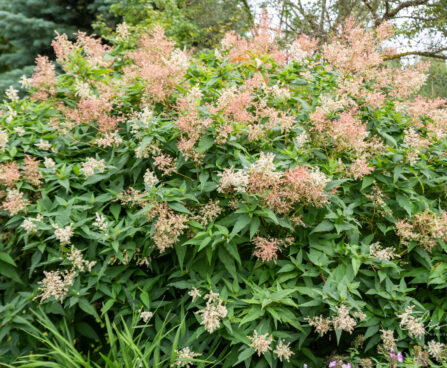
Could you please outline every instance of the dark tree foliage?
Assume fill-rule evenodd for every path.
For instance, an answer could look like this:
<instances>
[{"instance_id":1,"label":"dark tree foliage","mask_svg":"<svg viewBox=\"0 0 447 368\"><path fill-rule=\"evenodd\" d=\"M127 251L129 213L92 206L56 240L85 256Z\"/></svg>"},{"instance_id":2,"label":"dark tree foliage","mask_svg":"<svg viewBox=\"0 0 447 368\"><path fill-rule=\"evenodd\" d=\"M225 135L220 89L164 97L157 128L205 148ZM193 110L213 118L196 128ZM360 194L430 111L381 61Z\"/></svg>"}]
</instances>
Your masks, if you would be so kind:
<instances>
[{"instance_id":1,"label":"dark tree foliage","mask_svg":"<svg viewBox=\"0 0 447 368\"><path fill-rule=\"evenodd\" d=\"M66 33L71 36L76 32L81 31L91 32L91 25L99 14L106 14L107 20L112 21L108 10L113 0L0 0L0 73L0 90L7 88L10 84L17 83L18 78L24 74L28 74L32 71L35 58L37 54L52 56L51 41L55 36L55 32Z\"/></svg>"},{"instance_id":2,"label":"dark tree foliage","mask_svg":"<svg viewBox=\"0 0 447 368\"><path fill-rule=\"evenodd\" d=\"M111 12L122 19L130 25L147 29L157 25L164 27L168 36L175 40L180 47L193 47L197 49L212 48L220 41L225 33L231 30L241 33L246 32L253 24L253 17L249 3L245 0L122 0L111 6ZM113 31L98 22L96 25L101 34L105 35Z\"/></svg>"}]
</instances>

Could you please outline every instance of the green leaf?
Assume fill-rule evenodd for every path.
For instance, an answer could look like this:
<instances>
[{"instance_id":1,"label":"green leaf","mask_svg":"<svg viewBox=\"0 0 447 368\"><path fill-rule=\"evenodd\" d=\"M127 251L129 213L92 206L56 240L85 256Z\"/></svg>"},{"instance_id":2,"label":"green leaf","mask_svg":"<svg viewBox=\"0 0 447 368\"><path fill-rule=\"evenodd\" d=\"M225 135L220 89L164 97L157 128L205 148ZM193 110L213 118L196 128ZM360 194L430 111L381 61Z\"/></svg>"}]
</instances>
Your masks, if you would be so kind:
<instances>
[{"instance_id":1,"label":"green leaf","mask_svg":"<svg viewBox=\"0 0 447 368\"><path fill-rule=\"evenodd\" d=\"M375 335L377 333L379 329L379 325L371 325L373 326L369 326L366 331L364 336L365 340L371 336Z\"/></svg>"},{"instance_id":2,"label":"green leaf","mask_svg":"<svg viewBox=\"0 0 447 368\"><path fill-rule=\"evenodd\" d=\"M258 230L260 226L260 222L261 224L259 217L253 217L250 224L250 240L251 240Z\"/></svg>"},{"instance_id":3,"label":"green leaf","mask_svg":"<svg viewBox=\"0 0 447 368\"><path fill-rule=\"evenodd\" d=\"M16 265L14 261L10 255L4 252L0 252L0 260L4 261L4 262L8 263L13 266L16 267Z\"/></svg>"},{"instance_id":4,"label":"green leaf","mask_svg":"<svg viewBox=\"0 0 447 368\"><path fill-rule=\"evenodd\" d=\"M187 248L185 245L181 245L177 244L174 247L178 258L179 264L181 269L183 269L183 266Z\"/></svg>"},{"instance_id":5,"label":"green leaf","mask_svg":"<svg viewBox=\"0 0 447 368\"><path fill-rule=\"evenodd\" d=\"M110 210L116 221L118 221L121 210L121 205L117 203L112 203L110 207Z\"/></svg>"},{"instance_id":6,"label":"green leaf","mask_svg":"<svg viewBox=\"0 0 447 368\"><path fill-rule=\"evenodd\" d=\"M360 267L361 263L360 259L354 256L353 256L351 260L352 265L354 273L354 275L357 275L358 271Z\"/></svg>"},{"instance_id":7,"label":"green leaf","mask_svg":"<svg viewBox=\"0 0 447 368\"><path fill-rule=\"evenodd\" d=\"M78 304L83 311L99 319L99 317L94 307L85 299L80 299Z\"/></svg>"},{"instance_id":8,"label":"green leaf","mask_svg":"<svg viewBox=\"0 0 447 368\"><path fill-rule=\"evenodd\" d=\"M220 246L218 250L218 257L230 274L235 279L237 279L237 274L235 265L234 260L225 249L224 247Z\"/></svg>"},{"instance_id":9,"label":"green leaf","mask_svg":"<svg viewBox=\"0 0 447 368\"><path fill-rule=\"evenodd\" d=\"M365 176L363 179L362 183L361 190L363 190L368 187L372 184L374 183L374 177L370 176Z\"/></svg>"},{"instance_id":10,"label":"green leaf","mask_svg":"<svg viewBox=\"0 0 447 368\"><path fill-rule=\"evenodd\" d=\"M92 327L91 325L85 322L80 322L75 324L76 328L76 329L81 335L91 339L98 340L99 340L99 337L96 332Z\"/></svg>"},{"instance_id":11,"label":"green leaf","mask_svg":"<svg viewBox=\"0 0 447 368\"><path fill-rule=\"evenodd\" d=\"M244 214L238 217L236 222L231 233L230 238L231 239L247 226L250 223L251 219L249 215L248 214Z\"/></svg>"},{"instance_id":12,"label":"green leaf","mask_svg":"<svg viewBox=\"0 0 447 368\"><path fill-rule=\"evenodd\" d=\"M209 149L215 142L215 141L214 137L206 135L199 140L199 143L196 149L197 152L202 153Z\"/></svg>"},{"instance_id":13,"label":"green leaf","mask_svg":"<svg viewBox=\"0 0 447 368\"><path fill-rule=\"evenodd\" d=\"M9 278L18 283L23 284L23 283L15 268L8 263L1 261L0 262L0 274L1 274L6 277Z\"/></svg>"},{"instance_id":14,"label":"green leaf","mask_svg":"<svg viewBox=\"0 0 447 368\"><path fill-rule=\"evenodd\" d=\"M242 362L249 362L251 361L251 357L255 352L255 350L251 348L244 350L239 354L237 363L234 366Z\"/></svg>"},{"instance_id":15,"label":"green leaf","mask_svg":"<svg viewBox=\"0 0 447 368\"><path fill-rule=\"evenodd\" d=\"M111 299L109 299L103 306L102 311L102 315L105 315L108 311L109 310L112 308L115 303L115 300Z\"/></svg>"},{"instance_id":16,"label":"green leaf","mask_svg":"<svg viewBox=\"0 0 447 368\"><path fill-rule=\"evenodd\" d=\"M140 294L140 298L146 308L149 309L150 307L150 299L148 293L145 291L144 291Z\"/></svg>"},{"instance_id":17,"label":"green leaf","mask_svg":"<svg viewBox=\"0 0 447 368\"><path fill-rule=\"evenodd\" d=\"M333 223L327 220L323 220L319 225L317 225L311 233L321 232L325 232L330 231L335 228L334 227Z\"/></svg>"},{"instance_id":18,"label":"green leaf","mask_svg":"<svg viewBox=\"0 0 447 368\"><path fill-rule=\"evenodd\" d=\"M231 242L224 242L223 245L228 253L240 264L241 264L241 261L238 250L237 245Z\"/></svg>"},{"instance_id":19,"label":"green leaf","mask_svg":"<svg viewBox=\"0 0 447 368\"><path fill-rule=\"evenodd\" d=\"M183 205L179 202L168 202L169 207L174 210L178 212L190 214L192 213Z\"/></svg>"},{"instance_id":20,"label":"green leaf","mask_svg":"<svg viewBox=\"0 0 447 368\"><path fill-rule=\"evenodd\" d=\"M412 209L413 207L411 203L407 197L401 194L397 194L396 197L396 199L400 206L405 209L409 216L413 215L412 214Z\"/></svg>"},{"instance_id":21,"label":"green leaf","mask_svg":"<svg viewBox=\"0 0 447 368\"><path fill-rule=\"evenodd\" d=\"M396 183L401 175L401 174L403 171L403 167L401 166L396 166L393 171L393 183Z\"/></svg>"}]
</instances>

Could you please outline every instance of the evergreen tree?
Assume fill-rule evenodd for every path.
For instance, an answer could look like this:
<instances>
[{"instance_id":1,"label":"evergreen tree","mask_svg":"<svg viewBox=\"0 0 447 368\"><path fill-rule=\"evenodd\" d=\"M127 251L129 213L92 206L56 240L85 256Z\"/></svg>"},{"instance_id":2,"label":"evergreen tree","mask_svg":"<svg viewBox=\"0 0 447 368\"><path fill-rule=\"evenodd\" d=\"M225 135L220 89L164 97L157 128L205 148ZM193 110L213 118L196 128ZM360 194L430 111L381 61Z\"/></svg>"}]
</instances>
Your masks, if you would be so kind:
<instances>
[{"instance_id":1,"label":"evergreen tree","mask_svg":"<svg viewBox=\"0 0 447 368\"><path fill-rule=\"evenodd\" d=\"M38 54L52 56L51 41L55 36L55 32L66 33L70 36L79 31L91 32L91 25L98 15L103 13L110 18L109 7L113 0L0 0L0 73L0 92L12 84L17 84L18 78L24 74L30 74L33 68L34 60Z\"/></svg>"}]
</instances>

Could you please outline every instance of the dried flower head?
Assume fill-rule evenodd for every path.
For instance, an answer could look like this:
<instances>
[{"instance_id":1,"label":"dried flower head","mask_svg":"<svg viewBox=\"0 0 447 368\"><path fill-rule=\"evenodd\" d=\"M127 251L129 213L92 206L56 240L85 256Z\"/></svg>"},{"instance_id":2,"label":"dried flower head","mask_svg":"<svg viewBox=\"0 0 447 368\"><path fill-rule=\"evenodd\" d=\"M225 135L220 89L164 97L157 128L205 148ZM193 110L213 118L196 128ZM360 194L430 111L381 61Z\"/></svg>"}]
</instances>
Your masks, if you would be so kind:
<instances>
[{"instance_id":1,"label":"dried flower head","mask_svg":"<svg viewBox=\"0 0 447 368\"><path fill-rule=\"evenodd\" d=\"M170 175L174 172L175 172L177 160L172 158L171 156L163 154L159 154L161 155L154 157L154 165L161 171L163 175Z\"/></svg>"},{"instance_id":2,"label":"dried flower head","mask_svg":"<svg viewBox=\"0 0 447 368\"><path fill-rule=\"evenodd\" d=\"M54 233L55 237L60 241L61 245L67 245L71 243L71 238L73 235L72 224L68 225L64 227L60 227L59 225L55 224L53 225Z\"/></svg>"},{"instance_id":3,"label":"dried flower head","mask_svg":"<svg viewBox=\"0 0 447 368\"><path fill-rule=\"evenodd\" d=\"M159 181L159 180L155 175L150 169L147 169L144 175L144 182L147 187L150 188L154 187Z\"/></svg>"},{"instance_id":4,"label":"dried flower head","mask_svg":"<svg viewBox=\"0 0 447 368\"><path fill-rule=\"evenodd\" d=\"M388 351L394 351L394 350L396 347L396 340L393 335L394 335L394 331L381 329L381 337L384 348Z\"/></svg>"},{"instance_id":5,"label":"dried flower head","mask_svg":"<svg viewBox=\"0 0 447 368\"><path fill-rule=\"evenodd\" d=\"M33 299L40 298L41 303L50 298L53 297L58 300L62 303L64 298L68 293L68 289L73 283L75 272L74 270L62 272L58 271L49 271L51 272L44 271L45 278L41 281L37 283L41 285L38 289L42 292Z\"/></svg>"},{"instance_id":6,"label":"dried flower head","mask_svg":"<svg viewBox=\"0 0 447 368\"><path fill-rule=\"evenodd\" d=\"M217 174L220 178L220 184L219 182L218 192L232 191L233 190L240 192L245 192L246 188L248 185L248 175L241 171L235 171L232 167L226 169L221 173Z\"/></svg>"},{"instance_id":7,"label":"dried flower head","mask_svg":"<svg viewBox=\"0 0 447 368\"><path fill-rule=\"evenodd\" d=\"M248 336L248 337L252 342L249 346L255 349L258 356L260 356L270 350L271 350L272 337L267 333L262 335L258 335L258 333L255 329L253 336Z\"/></svg>"},{"instance_id":8,"label":"dried flower head","mask_svg":"<svg viewBox=\"0 0 447 368\"><path fill-rule=\"evenodd\" d=\"M192 297L192 301L194 302L196 298L201 296L200 291L194 287L188 292L188 295Z\"/></svg>"},{"instance_id":9,"label":"dried flower head","mask_svg":"<svg viewBox=\"0 0 447 368\"><path fill-rule=\"evenodd\" d=\"M282 363L282 359L283 359L288 362L289 362L291 357L294 353L290 350L290 346L289 348L290 343L286 344L282 341L284 340L279 340L279 342L277 345L275 350L273 351L277 356Z\"/></svg>"},{"instance_id":10,"label":"dried flower head","mask_svg":"<svg viewBox=\"0 0 447 368\"><path fill-rule=\"evenodd\" d=\"M205 308L196 312L201 316L202 320L199 324L204 325L205 329L210 333L212 333L220 327L221 320L227 316L227 310L219 296L219 294L211 291L203 297L207 300Z\"/></svg>"},{"instance_id":11,"label":"dried flower head","mask_svg":"<svg viewBox=\"0 0 447 368\"><path fill-rule=\"evenodd\" d=\"M87 161L82 164L81 172L87 177L91 176L95 174L95 171L99 173L103 173L105 170L105 161L102 159L98 160L94 158L91 157L86 160Z\"/></svg>"},{"instance_id":12,"label":"dried flower head","mask_svg":"<svg viewBox=\"0 0 447 368\"><path fill-rule=\"evenodd\" d=\"M336 306L337 312L337 316L332 319L332 322L335 330L342 330L351 333L353 332L354 328L357 324L357 323L349 314L349 309L347 309L345 305L341 304L340 306Z\"/></svg>"},{"instance_id":13,"label":"dried flower head","mask_svg":"<svg viewBox=\"0 0 447 368\"><path fill-rule=\"evenodd\" d=\"M27 207L30 203L28 199L24 198L24 193L16 189L7 189L6 195L6 199L1 204L3 209L9 212L10 216L14 216L21 212L26 212Z\"/></svg>"},{"instance_id":14,"label":"dried flower head","mask_svg":"<svg viewBox=\"0 0 447 368\"><path fill-rule=\"evenodd\" d=\"M21 225L22 228L28 233L38 232L37 231L37 227L34 221L37 221L38 223L39 219L38 218L32 219L34 218L26 218Z\"/></svg>"},{"instance_id":15,"label":"dried flower head","mask_svg":"<svg viewBox=\"0 0 447 368\"><path fill-rule=\"evenodd\" d=\"M447 345L443 343L441 343L433 340L429 342L428 343L428 350L431 356L438 361L441 361L447 358Z\"/></svg>"},{"instance_id":16,"label":"dried flower head","mask_svg":"<svg viewBox=\"0 0 447 368\"><path fill-rule=\"evenodd\" d=\"M425 331L423 323L421 318L417 318L412 315L414 306L408 306L403 313L397 315L401 319L400 326L408 331L411 336L418 338L420 338L425 335Z\"/></svg>"},{"instance_id":17,"label":"dried flower head","mask_svg":"<svg viewBox=\"0 0 447 368\"><path fill-rule=\"evenodd\" d=\"M317 333L321 336L332 330L331 326L332 322L330 318L324 318L321 314L320 316L308 317L305 318L308 322L310 326L314 327L316 333Z\"/></svg>"},{"instance_id":18,"label":"dried flower head","mask_svg":"<svg viewBox=\"0 0 447 368\"><path fill-rule=\"evenodd\" d=\"M140 318L144 321L142 322L146 323L153 317L153 313L149 311L141 311L140 314Z\"/></svg>"},{"instance_id":19,"label":"dried flower head","mask_svg":"<svg viewBox=\"0 0 447 368\"><path fill-rule=\"evenodd\" d=\"M276 262L278 256L277 254L280 249L279 245L282 243L279 239L274 239L264 238L257 235L252 241L255 246L255 250L253 255L260 259L264 262L270 261L272 260Z\"/></svg>"},{"instance_id":20,"label":"dried flower head","mask_svg":"<svg viewBox=\"0 0 447 368\"><path fill-rule=\"evenodd\" d=\"M396 253L394 248L390 247L384 248L381 247L380 243L377 242L370 245L370 254L371 256L383 261L390 261L397 258L400 258L400 255Z\"/></svg>"},{"instance_id":21,"label":"dried flower head","mask_svg":"<svg viewBox=\"0 0 447 368\"><path fill-rule=\"evenodd\" d=\"M72 245L71 250L72 251L68 254L67 258L72 264L72 270L78 271L81 272L85 272L87 269L90 273L93 267L98 262L94 261L88 261L83 258L81 251Z\"/></svg>"},{"instance_id":22,"label":"dried flower head","mask_svg":"<svg viewBox=\"0 0 447 368\"><path fill-rule=\"evenodd\" d=\"M191 351L189 347L186 347L181 350L180 351L176 350L176 354L177 354L176 360L173 366L188 368L192 367L193 363L193 360L202 354Z\"/></svg>"}]
</instances>

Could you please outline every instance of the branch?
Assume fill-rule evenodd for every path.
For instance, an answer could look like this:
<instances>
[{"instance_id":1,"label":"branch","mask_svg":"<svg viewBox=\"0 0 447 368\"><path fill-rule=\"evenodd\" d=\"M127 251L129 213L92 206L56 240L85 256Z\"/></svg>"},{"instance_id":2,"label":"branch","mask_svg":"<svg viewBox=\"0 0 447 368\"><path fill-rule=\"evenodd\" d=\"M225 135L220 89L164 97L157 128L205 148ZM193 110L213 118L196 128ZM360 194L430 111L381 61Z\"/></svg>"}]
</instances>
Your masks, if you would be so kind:
<instances>
[{"instance_id":1,"label":"branch","mask_svg":"<svg viewBox=\"0 0 447 368\"><path fill-rule=\"evenodd\" d=\"M426 57L439 59L443 60L447 60L447 55L439 54L441 52L447 50L447 49L441 49L443 50L433 51L434 52L426 51L411 51L390 55L382 57L384 61L399 59L403 57L413 55L422 56Z\"/></svg>"},{"instance_id":2,"label":"branch","mask_svg":"<svg viewBox=\"0 0 447 368\"><path fill-rule=\"evenodd\" d=\"M422 5L426 4L430 0L411 0L409 1L405 1L400 4L393 9L390 10L388 1L386 1L386 11L382 18L382 21L391 19L396 15L402 10L409 7Z\"/></svg>"},{"instance_id":3,"label":"branch","mask_svg":"<svg viewBox=\"0 0 447 368\"><path fill-rule=\"evenodd\" d=\"M296 5L290 1L287 1L287 5L288 5L293 9L294 9L301 14L303 20L308 23L309 27L313 30L316 35L318 35L320 30L319 26L315 22L312 18L312 17L313 16L306 12L301 2L301 0L298 0Z\"/></svg>"},{"instance_id":4,"label":"branch","mask_svg":"<svg viewBox=\"0 0 447 368\"><path fill-rule=\"evenodd\" d=\"M372 16L374 20L375 24L377 24L378 20L379 19L376 11L371 5L368 1L369 0L362 0L362 1L368 9L372 15Z\"/></svg>"},{"instance_id":5,"label":"branch","mask_svg":"<svg viewBox=\"0 0 447 368\"><path fill-rule=\"evenodd\" d=\"M254 19L253 15L251 11L251 9L247 1L248 0L241 0L242 4L243 4L251 23L254 24Z\"/></svg>"},{"instance_id":6,"label":"branch","mask_svg":"<svg viewBox=\"0 0 447 368\"><path fill-rule=\"evenodd\" d=\"M326 0L323 0L321 4L321 13L320 22L319 29L320 27L320 32L323 33L324 25L324 20L326 8Z\"/></svg>"},{"instance_id":7,"label":"branch","mask_svg":"<svg viewBox=\"0 0 447 368\"><path fill-rule=\"evenodd\" d=\"M410 19L417 20L425 22L434 22L438 20L438 18L424 18L419 16L411 15L404 15L400 16L395 16L394 19Z\"/></svg>"}]
</instances>

